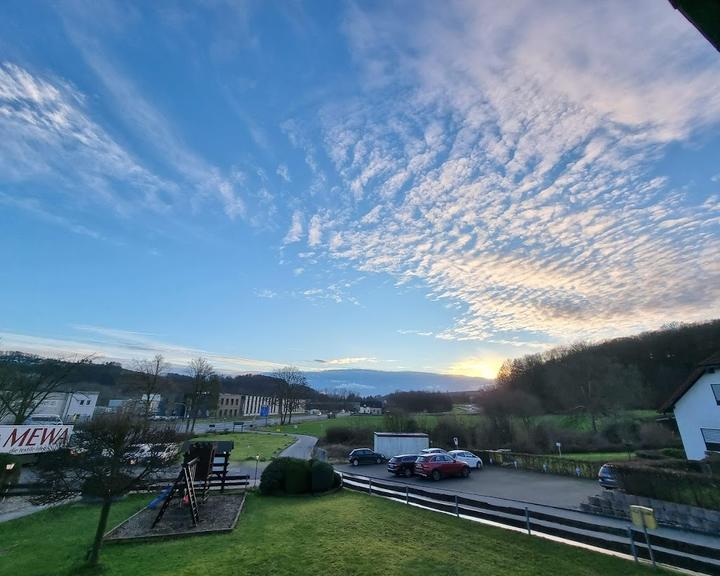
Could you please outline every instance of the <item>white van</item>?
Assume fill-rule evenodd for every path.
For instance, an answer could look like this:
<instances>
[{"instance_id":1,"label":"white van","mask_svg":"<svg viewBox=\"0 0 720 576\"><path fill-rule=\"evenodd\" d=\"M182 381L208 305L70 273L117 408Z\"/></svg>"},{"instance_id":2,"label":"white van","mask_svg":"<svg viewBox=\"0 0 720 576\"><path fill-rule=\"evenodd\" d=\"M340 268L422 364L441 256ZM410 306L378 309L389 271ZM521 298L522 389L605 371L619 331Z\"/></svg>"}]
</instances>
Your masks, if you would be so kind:
<instances>
[{"instance_id":1,"label":"white van","mask_svg":"<svg viewBox=\"0 0 720 576\"><path fill-rule=\"evenodd\" d=\"M63 421L60 417L56 415L38 414L33 414L24 421L24 425L63 425Z\"/></svg>"}]
</instances>

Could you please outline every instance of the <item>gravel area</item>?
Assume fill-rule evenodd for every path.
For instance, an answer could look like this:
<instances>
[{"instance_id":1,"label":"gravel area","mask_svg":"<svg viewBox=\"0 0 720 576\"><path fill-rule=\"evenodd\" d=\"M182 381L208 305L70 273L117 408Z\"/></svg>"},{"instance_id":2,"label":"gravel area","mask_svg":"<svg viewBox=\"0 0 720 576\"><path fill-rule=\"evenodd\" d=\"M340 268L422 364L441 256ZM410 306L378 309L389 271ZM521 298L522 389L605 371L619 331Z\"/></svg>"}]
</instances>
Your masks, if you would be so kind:
<instances>
[{"instance_id":1,"label":"gravel area","mask_svg":"<svg viewBox=\"0 0 720 576\"><path fill-rule=\"evenodd\" d=\"M199 511L200 521L197 526L193 527L189 508L180 505L180 500L173 501L161 520L154 529L150 527L159 511L159 507L153 510L145 508L129 518L106 535L105 540L109 542L162 537L188 536L207 533L229 531L234 528L245 500L245 494L211 495L200 507Z\"/></svg>"}]
</instances>

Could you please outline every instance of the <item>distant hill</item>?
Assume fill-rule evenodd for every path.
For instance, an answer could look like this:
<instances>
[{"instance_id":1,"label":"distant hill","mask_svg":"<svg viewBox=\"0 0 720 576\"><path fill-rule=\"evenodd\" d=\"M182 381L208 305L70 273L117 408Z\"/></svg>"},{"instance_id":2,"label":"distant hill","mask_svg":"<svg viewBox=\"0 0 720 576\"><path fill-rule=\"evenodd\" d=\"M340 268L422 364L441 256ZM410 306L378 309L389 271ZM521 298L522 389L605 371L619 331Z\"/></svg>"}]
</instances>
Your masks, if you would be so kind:
<instances>
[{"instance_id":1,"label":"distant hill","mask_svg":"<svg viewBox=\"0 0 720 576\"><path fill-rule=\"evenodd\" d=\"M420 390L427 391L460 392L476 390L490 386L495 381L484 378L409 371L386 371L355 369L339 369L337 370L316 371L304 372L309 384L317 390L326 391L343 390L365 396L386 395L396 391L405 391Z\"/></svg>"}]
</instances>

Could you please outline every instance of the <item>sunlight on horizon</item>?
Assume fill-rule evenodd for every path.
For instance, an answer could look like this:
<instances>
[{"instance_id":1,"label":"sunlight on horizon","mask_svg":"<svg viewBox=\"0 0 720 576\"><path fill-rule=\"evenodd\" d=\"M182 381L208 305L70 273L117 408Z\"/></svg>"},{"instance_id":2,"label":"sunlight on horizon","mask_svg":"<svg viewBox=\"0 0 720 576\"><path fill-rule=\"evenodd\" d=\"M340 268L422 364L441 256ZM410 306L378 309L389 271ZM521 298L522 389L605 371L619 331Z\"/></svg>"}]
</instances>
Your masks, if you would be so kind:
<instances>
[{"instance_id":1,"label":"sunlight on horizon","mask_svg":"<svg viewBox=\"0 0 720 576\"><path fill-rule=\"evenodd\" d=\"M490 379L495 379L504 359L495 357L496 358L470 358L457 362L451 366L449 372L450 374L474 377L480 377Z\"/></svg>"}]
</instances>

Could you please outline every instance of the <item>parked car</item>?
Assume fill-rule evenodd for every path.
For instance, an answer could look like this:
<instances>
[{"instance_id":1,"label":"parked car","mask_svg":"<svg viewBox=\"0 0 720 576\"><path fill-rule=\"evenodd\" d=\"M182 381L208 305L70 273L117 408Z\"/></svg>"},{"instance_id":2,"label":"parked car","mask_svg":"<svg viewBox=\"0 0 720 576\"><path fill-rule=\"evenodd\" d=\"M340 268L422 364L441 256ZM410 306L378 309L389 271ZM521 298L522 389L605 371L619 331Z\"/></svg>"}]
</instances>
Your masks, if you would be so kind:
<instances>
[{"instance_id":1,"label":"parked car","mask_svg":"<svg viewBox=\"0 0 720 576\"><path fill-rule=\"evenodd\" d=\"M348 460L353 466L357 466L362 463L372 463L381 464L384 460L383 456L368 448L359 448L361 449L356 449L350 452L348 456Z\"/></svg>"},{"instance_id":2,"label":"parked car","mask_svg":"<svg viewBox=\"0 0 720 576\"><path fill-rule=\"evenodd\" d=\"M24 425L63 425L63 421L58 415L35 414L30 416L24 421Z\"/></svg>"},{"instance_id":3,"label":"parked car","mask_svg":"<svg viewBox=\"0 0 720 576\"><path fill-rule=\"evenodd\" d=\"M415 474L423 477L430 478L436 481L444 477L455 476L468 477L470 473L470 466L464 462L454 459L448 454L427 454L419 456L415 464Z\"/></svg>"},{"instance_id":4,"label":"parked car","mask_svg":"<svg viewBox=\"0 0 720 576\"><path fill-rule=\"evenodd\" d=\"M474 469L481 470L483 469L483 462L481 458L470 452L462 450L453 450L449 452L450 456L457 460L464 462Z\"/></svg>"},{"instance_id":5,"label":"parked car","mask_svg":"<svg viewBox=\"0 0 720 576\"><path fill-rule=\"evenodd\" d=\"M421 454L447 454L447 451L443 449L439 448L427 448L422 450L421 449Z\"/></svg>"},{"instance_id":6,"label":"parked car","mask_svg":"<svg viewBox=\"0 0 720 576\"><path fill-rule=\"evenodd\" d=\"M603 464L598 472L598 481L601 487L609 490L614 489L620 488L619 480L616 474L612 465L608 464Z\"/></svg>"},{"instance_id":7,"label":"parked car","mask_svg":"<svg viewBox=\"0 0 720 576\"><path fill-rule=\"evenodd\" d=\"M395 475L400 476L410 477L414 474L415 462L419 456L418 454L409 454L405 455L398 455L393 457L388 461L387 470Z\"/></svg>"}]
</instances>

